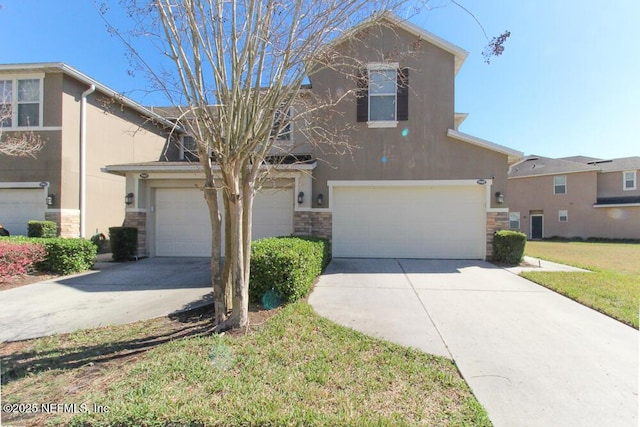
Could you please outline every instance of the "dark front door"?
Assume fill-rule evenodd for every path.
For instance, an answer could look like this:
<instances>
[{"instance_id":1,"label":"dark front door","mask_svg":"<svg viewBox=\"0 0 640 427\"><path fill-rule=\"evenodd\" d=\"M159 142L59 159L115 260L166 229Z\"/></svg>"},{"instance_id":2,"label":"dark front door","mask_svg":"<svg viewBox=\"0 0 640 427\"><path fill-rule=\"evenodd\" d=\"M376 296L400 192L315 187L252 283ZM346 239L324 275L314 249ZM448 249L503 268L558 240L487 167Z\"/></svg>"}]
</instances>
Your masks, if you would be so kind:
<instances>
[{"instance_id":1,"label":"dark front door","mask_svg":"<svg viewBox=\"0 0 640 427\"><path fill-rule=\"evenodd\" d=\"M542 239L543 237L543 215L531 215L531 239Z\"/></svg>"}]
</instances>

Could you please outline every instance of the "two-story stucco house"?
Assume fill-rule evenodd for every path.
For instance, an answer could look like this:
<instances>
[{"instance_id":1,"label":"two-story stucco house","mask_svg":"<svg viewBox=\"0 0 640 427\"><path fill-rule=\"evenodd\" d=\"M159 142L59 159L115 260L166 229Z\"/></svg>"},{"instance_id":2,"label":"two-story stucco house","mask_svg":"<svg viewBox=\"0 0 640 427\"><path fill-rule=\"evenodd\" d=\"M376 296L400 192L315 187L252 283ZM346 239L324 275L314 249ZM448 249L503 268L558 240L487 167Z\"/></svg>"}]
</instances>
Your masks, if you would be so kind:
<instances>
[{"instance_id":1,"label":"two-story stucco house","mask_svg":"<svg viewBox=\"0 0 640 427\"><path fill-rule=\"evenodd\" d=\"M44 148L36 154L36 158L0 156L0 223L14 235L26 234L28 220L51 220L56 222L63 237L81 236L87 238L97 231L106 234L108 227L122 225L124 219L125 181L122 177L102 173L101 169L105 164L160 159L167 146L170 122L67 65L60 63L0 65L0 85L3 101L12 110L12 117L2 123L4 133L19 131L31 131L40 136L45 143Z\"/></svg>"},{"instance_id":2,"label":"two-story stucco house","mask_svg":"<svg viewBox=\"0 0 640 427\"><path fill-rule=\"evenodd\" d=\"M348 55L356 55L361 68L359 79L328 68L309 76L311 86L305 89L320 97L324 94L357 91L360 95L344 99L338 106L336 128L349 129L345 135L356 147L350 155L325 153L319 148L296 144L295 156L305 161L274 167L273 178L256 197L253 219L253 237L296 234L313 234L332 238L333 257L392 257L484 259L491 256L491 243L494 230L508 227L508 206L507 175L509 164L521 159L521 152L457 131L458 127L466 115L454 113L454 78L468 54L463 49L390 14L385 25L354 32L336 42L334 47ZM207 207L202 194L203 177L198 164L185 160L184 147L170 151L174 156L168 161L108 165L104 171L127 177L127 191L135 194L135 203L126 209L127 224L139 227L139 253L151 256L210 256L211 237ZM300 138L293 122L293 138Z\"/></svg>"},{"instance_id":3,"label":"two-story stucco house","mask_svg":"<svg viewBox=\"0 0 640 427\"><path fill-rule=\"evenodd\" d=\"M640 188L638 182L640 167L640 156L608 160L579 156L555 159L538 156L528 156L520 162L513 165L509 173L508 190L510 197L510 227L525 232L531 240L557 236L562 237L640 239Z\"/></svg>"}]
</instances>

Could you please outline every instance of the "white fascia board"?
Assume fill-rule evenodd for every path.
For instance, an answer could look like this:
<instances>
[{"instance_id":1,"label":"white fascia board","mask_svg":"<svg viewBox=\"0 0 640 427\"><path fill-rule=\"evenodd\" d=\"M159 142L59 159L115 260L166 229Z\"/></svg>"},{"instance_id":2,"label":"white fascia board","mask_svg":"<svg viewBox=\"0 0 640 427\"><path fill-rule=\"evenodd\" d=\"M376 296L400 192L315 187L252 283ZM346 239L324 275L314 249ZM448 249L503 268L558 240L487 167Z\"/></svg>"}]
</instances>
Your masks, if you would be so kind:
<instances>
[{"instance_id":1,"label":"white fascia board","mask_svg":"<svg viewBox=\"0 0 640 427\"><path fill-rule=\"evenodd\" d=\"M142 173L142 172L158 174L169 176L177 174L190 173L203 173L202 166L198 163L187 163L184 165L112 165L101 168L102 172L123 176L129 173ZM317 162L310 164L292 164L272 166L261 166L262 171L268 169L281 172L311 171L317 166ZM221 171L219 165L212 165L212 171L215 172Z\"/></svg>"},{"instance_id":2,"label":"white fascia board","mask_svg":"<svg viewBox=\"0 0 640 427\"><path fill-rule=\"evenodd\" d=\"M469 53L465 50L438 36L412 23L405 19L403 19L391 12L383 12L383 16L378 15L363 21L344 32L340 36L328 43L328 46L335 46L349 39L362 30L381 20L386 21L448 52L454 56L454 76L458 72Z\"/></svg>"},{"instance_id":3,"label":"white fascia board","mask_svg":"<svg viewBox=\"0 0 640 427\"><path fill-rule=\"evenodd\" d=\"M510 180L515 179L534 178L539 177L556 176L560 176L572 174L583 173L594 173L599 172L599 171L595 169L593 170L570 171L565 171L559 172L549 173L530 175L510 177L507 178Z\"/></svg>"},{"instance_id":4,"label":"white fascia board","mask_svg":"<svg viewBox=\"0 0 640 427\"><path fill-rule=\"evenodd\" d=\"M447 136L452 138L478 146L507 155L509 157L510 163L518 161L524 156L524 153L480 138L451 129L447 129Z\"/></svg>"},{"instance_id":5,"label":"white fascia board","mask_svg":"<svg viewBox=\"0 0 640 427\"><path fill-rule=\"evenodd\" d=\"M462 186L491 185L493 181L490 179L479 178L476 180L474 179L452 180L365 180L358 181L336 180L329 180L327 183L329 187L445 187ZM481 179L485 180L485 184L479 184L477 181Z\"/></svg>"},{"instance_id":6,"label":"white fascia board","mask_svg":"<svg viewBox=\"0 0 640 427\"><path fill-rule=\"evenodd\" d=\"M635 207L640 207L640 203L632 203L628 204L594 204L593 207L596 208L614 208Z\"/></svg>"}]
</instances>

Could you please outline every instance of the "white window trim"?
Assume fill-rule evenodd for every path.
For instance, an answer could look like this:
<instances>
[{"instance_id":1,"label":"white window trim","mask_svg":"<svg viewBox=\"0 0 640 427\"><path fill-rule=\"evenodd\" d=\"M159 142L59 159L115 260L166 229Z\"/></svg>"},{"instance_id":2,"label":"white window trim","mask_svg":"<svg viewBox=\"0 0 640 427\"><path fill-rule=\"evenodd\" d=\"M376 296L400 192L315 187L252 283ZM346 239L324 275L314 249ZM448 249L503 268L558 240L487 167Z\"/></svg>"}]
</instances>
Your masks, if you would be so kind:
<instances>
[{"instance_id":1,"label":"white window trim","mask_svg":"<svg viewBox=\"0 0 640 427\"><path fill-rule=\"evenodd\" d=\"M385 121L374 121L370 120L371 108L371 102L370 83L367 87L368 117L367 126L370 128L392 128L397 127L399 122L397 120ZM369 82L370 82L371 71L376 71L393 70L397 72L399 65L398 61L393 63L369 63L367 66L367 74ZM395 100L396 110L395 115L397 119L397 86L394 96L395 96Z\"/></svg>"},{"instance_id":2,"label":"white window trim","mask_svg":"<svg viewBox=\"0 0 640 427\"><path fill-rule=\"evenodd\" d=\"M45 73L31 73L29 74L14 74L0 75L0 80L8 80L12 81L12 98L11 102L12 114L12 125L9 127L3 127L1 131L19 131L40 130L44 128L43 123L44 88L44 83ZM39 122L38 126L17 126L18 120L18 82L20 80L39 80Z\"/></svg>"},{"instance_id":3,"label":"white window trim","mask_svg":"<svg viewBox=\"0 0 640 427\"><path fill-rule=\"evenodd\" d=\"M567 194L568 192L567 178L566 175L554 175L553 182L553 194L556 195L560 195ZM555 179L559 177L564 177L564 192L562 193L556 192L556 183Z\"/></svg>"},{"instance_id":4,"label":"white window trim","mask_svg":"<svg viewBox=\"0 0 640 427\"><path fill-rule=\"evenodd\" d=\"M632 191L637 189L637 171L635 170L627 170L629 171L624 171L622 172L623 184L623 191ZM631 187L626 187L626 174L627 174L632 172L633 176L633 186Z\"/></svg>"},{"instance_id":5,"label":"white window trim","mask_svg":"<svg viewBox=\"0 0 640 427\"><path fill-rule=\"evenodd\" d=\"M568 222L568 210L559 210L558 213L558 218L559 222ZM566 220L562 220L563 216L565 219ZM563 214L564 212L564 215Z\"/></svg>"}]
</instances>

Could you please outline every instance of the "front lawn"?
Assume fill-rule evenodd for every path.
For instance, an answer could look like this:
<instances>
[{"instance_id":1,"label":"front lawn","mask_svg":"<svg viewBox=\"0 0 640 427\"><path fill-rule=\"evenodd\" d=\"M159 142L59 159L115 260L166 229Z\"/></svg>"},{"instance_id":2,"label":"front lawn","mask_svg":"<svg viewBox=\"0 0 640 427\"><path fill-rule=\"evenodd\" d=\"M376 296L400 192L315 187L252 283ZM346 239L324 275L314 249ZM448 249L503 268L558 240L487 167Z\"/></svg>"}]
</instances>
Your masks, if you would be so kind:
<instances>
[{"instance_id":1,"label":"front lawn","mask_svg":"<svg viewBox=\"0 0 640 427\"><path fill-rule=\"evenodd\" d=\"M531 256L547 260L589 269L592 273L524 272L522 276L608 315L635 328L639 328L638 310L640 306L640 244L599 243L577 242L527 242L525 254Z\"/></svg>"},{"instance_id":2,"label":"front lawn","mask_svg":"<svg viewBox=\"0 0 640 427\"><path fill-rule=\"evenodd\" d=\"M376 339L337 325L316 315L308 304L301 302L282 308L276 315L250 330L214 337L204 332L209 320L179 323L168 328L166 318L8 345L12 352L0 351L3 357L3 403L50 402L87 404L88 413L76 413L71 425L229 425L425 425L434 426L457 425L490 426L490 421L451 361ZM46 415L41 413L30 418L2 415L5 422L41 425L48 421L58 425L69 420L69 414ZM92 414L94 406L108 411Z\"/></svg>"}]
</instances>

